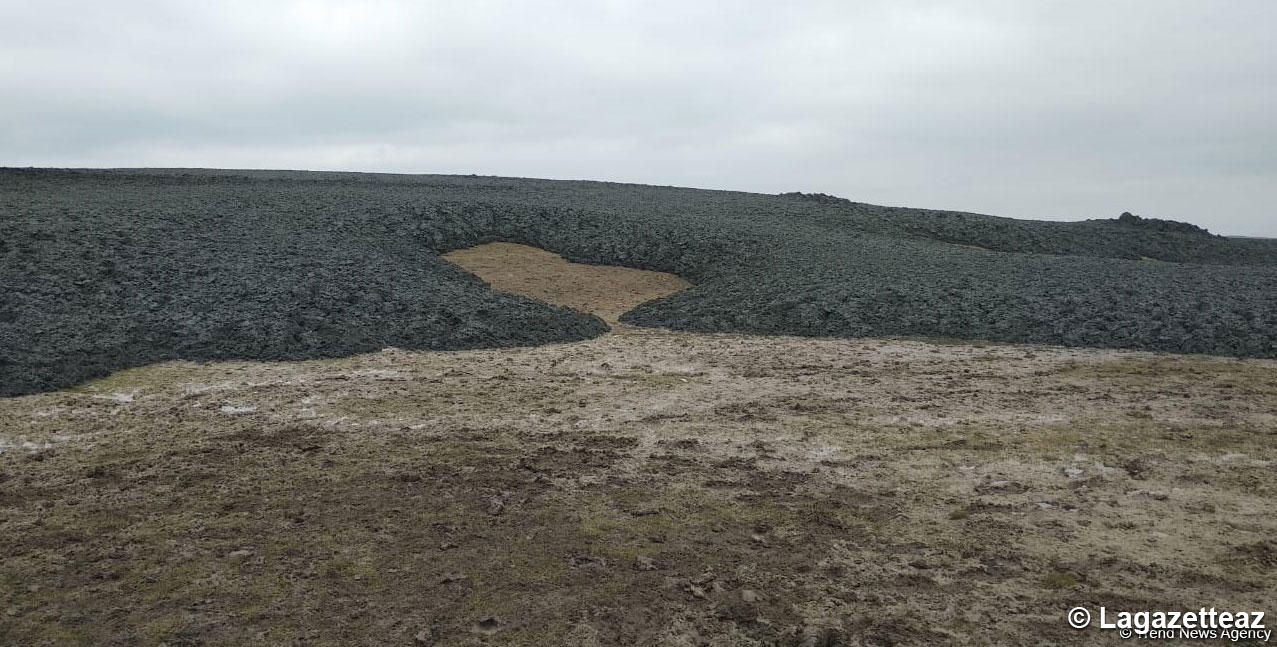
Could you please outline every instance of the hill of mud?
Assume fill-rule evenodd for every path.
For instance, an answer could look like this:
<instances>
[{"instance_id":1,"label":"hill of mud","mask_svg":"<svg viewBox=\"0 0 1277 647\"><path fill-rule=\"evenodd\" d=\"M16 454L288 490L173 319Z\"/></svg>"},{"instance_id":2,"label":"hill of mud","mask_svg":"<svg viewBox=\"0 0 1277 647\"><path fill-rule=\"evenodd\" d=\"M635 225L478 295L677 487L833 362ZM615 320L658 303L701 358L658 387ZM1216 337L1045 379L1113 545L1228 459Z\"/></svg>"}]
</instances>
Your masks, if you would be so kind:
<instances>
[{"instance_id":1,"label":"hill of mud","mask_svg":"<svg viewBox=\"0 0 1277 647\"><path fill-rule=\"evenodd\" d=\"M393 346L410 349L454 349L524 345L585 339L608 330L595 316L494 291L479 279L440 258L443 253L493 241L520 243L555 252L574 262L615 265L673 273L695 284L690 289L640 306L620 317L624 323L679 329L841 337L888 336L940 337L1277 358L1277 241L1227 239L1160 220L1129 218L1068 223L1024 221L962 213L883 207L806 194L766 195L618 184L476 177L191 170L66 171L0 170L0 396L60 389L123 368L169 359L297 359L340 356Z\"/></svg>"}]
</instances>

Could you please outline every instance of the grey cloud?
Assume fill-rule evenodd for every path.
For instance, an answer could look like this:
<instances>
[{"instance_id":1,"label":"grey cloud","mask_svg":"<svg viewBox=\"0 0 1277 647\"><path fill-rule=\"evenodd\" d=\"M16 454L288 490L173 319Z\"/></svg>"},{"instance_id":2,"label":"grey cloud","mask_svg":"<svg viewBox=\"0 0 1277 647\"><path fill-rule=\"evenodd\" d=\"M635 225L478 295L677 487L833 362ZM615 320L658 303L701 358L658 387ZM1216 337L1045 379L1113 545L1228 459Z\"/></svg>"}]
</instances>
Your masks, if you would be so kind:
<instances>
[{"instance_id":1,"label":"grey cloud","mask_svg":"<svg viewBox=\"0 0 1277 647\"><path fill-rule=\"evenodd\" d=\"M1062 219L1110 216L1124 210L1197 222L1223 233L1277 236L1277 127L1270 115L1277 104L1277 5L1269 0L1040 1L697 2L336 2L0 2L0 165L235 166L467 173L603 179L761 191L820 190L864 201Z\"/></svg>"}]
</instances>

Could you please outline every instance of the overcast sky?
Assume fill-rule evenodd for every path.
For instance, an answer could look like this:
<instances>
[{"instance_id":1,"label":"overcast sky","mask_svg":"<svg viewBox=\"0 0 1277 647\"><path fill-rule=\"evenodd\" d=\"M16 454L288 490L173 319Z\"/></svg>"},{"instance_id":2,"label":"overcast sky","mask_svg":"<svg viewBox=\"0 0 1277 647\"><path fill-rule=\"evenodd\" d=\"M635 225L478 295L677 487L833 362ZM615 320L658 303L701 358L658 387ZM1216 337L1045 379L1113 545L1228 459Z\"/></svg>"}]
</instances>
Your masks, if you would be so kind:
<instances>
[{"instance_id":1,"label":"overcast sky","mask_svg":"<svg viewBox=\"0 0 1277 647\"><path fill-rule=\"evenodd\" d=\"M1277 235L1277 0L923 0L814 1L694 0L520 2L399 0L182 2L177 0L0 1L0 166L181 166L457 173L608 180L767 192L820 191L873 203L966 210L1006 216L1068 220L1115 216L1122 211L1197 222L1221 234Z\"/></svg>"}]
</instances>

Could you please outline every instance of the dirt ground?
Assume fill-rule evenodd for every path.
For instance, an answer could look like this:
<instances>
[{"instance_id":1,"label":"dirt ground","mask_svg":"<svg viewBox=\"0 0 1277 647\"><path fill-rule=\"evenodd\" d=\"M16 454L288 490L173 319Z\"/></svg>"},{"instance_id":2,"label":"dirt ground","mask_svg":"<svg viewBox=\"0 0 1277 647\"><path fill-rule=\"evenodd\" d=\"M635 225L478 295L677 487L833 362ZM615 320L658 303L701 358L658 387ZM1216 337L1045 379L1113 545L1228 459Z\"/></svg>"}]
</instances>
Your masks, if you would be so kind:
<instances>
[{"instance_id":1,"label":"dirt ground","mask_svg":"<svg viewBox=\"0 0 1277 647\"><path fill-rule=\"evenodd\" d=\"M1115 636L1069 628L1064 615L1073 606L1130 610L1215 608L1275 612L1277 484L1272 449L1277 441L1277 362L935 341L769 338L622 329L593 341L531 348L454 352L385 351L346 359L290 363L169 363L123 372L77 389L0 401L0 645L366 644L395 645L700 645L1092 644Z\"/></svg>"},{"instance_id":2,"label":"dirt ground","mask_svg":"<svg viewBox=\"0 0 1277 647\"><path fill-rule=\"evenodd\" d=\"M516 294L594 314L615 327L621 315L641 303L679 292L691 285L673 274L607 266L594 266L570 263L556 254L533 247L508 243L491 243L446 254L444 258L481 277L496 290Z\"/></svg>"}]
</instances>

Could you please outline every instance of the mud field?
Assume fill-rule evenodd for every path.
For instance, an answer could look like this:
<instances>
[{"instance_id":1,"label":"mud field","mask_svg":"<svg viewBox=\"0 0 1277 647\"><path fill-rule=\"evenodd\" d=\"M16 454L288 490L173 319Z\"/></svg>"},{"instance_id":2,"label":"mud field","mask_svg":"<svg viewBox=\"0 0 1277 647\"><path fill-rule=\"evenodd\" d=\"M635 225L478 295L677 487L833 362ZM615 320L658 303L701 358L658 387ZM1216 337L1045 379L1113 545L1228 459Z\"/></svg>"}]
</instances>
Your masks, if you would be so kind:
<instances>
[{"instance_id":1,"label":"mud field","mask_svg":"<svg viewBox=\"0 0 1277 647\"><path fill-rule=\"evenodd\" d=\"M122 370L164 361L295 360L343 357L390 347L419 350L460 350L577 341L601 335L609 328L596 317L497 292L441 258L442 254L492 241L532 245L580 262L673 273L695 287L645 304L621 317L628 324L677 330L843 338L936 337L1277 359L1277 241L1223 238L1185 224L1123 216L1068 223L1028 221L966 213L885 207L808 194L769 195L620 184L461 176L422 176L261 171L0 169L0 397L68 388Z\"/></svg>"},{"instance_id":2,"label":"mud field","mask_svg":"<svg viewBox=\"0 0 1277 647\"><path fill-rule=\"evenodd\" d=\"M165 362L61 391L0 400L0 645L792 645L1095 644L1104 636L1067 627L1065 612L1076 605L1130 609L1272 609L1277 562L1277 484L1271 450L1277 437L1277 362L1088 349L910 340L845 340L690 333L622 327L596 339L535 347L437 352L390 349L344 358L294 362ZM625 296L679 288L649 275L607 274L617 288L585 299L564 286L589 284L615 268L580 268L534 250L486 247L452 256L502 289L532 289L611 319Z\"/></svg>"}]
</instances>

